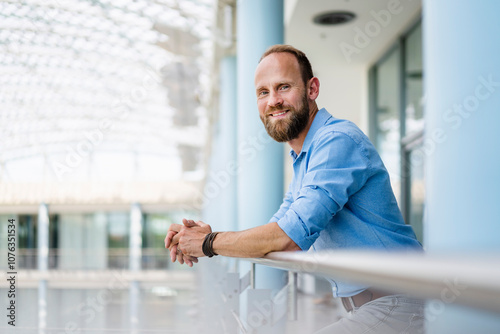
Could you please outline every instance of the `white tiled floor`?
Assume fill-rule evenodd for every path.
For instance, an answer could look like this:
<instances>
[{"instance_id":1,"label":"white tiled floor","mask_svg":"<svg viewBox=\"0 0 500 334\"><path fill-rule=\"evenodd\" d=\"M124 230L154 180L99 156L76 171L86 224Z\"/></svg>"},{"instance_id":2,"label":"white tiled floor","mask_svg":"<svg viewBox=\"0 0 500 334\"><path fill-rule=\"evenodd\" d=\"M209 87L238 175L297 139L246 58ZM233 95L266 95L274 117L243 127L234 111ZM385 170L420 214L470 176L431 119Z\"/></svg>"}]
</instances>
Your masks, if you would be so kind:
<instances>
[{"instance_id":1,"label":"white tiled floor","mask_svg":"<svg viewBox=\"0 0 500 334\"><path fill-rule=\"evenodd\" d=\"M116 290L108 291L100 289L48 289L47 294L45 312L39 312L40 308L37 303L38 295L38 289L24 289L19 294L17 301L17 315L16 328L9 327L4 320L0 325L0 333L34 333L41 334L78 333L82 334L111 333L192 333L194 326L189 316L193 298L194 290L169 290L175 295L165 296L158 295L151 289L140 289L138 296L138 303L134 306L131 302L131 292L127 290ZM0 289L0 295L5 296L7 291Z\"/></svg>"},{"instance_id":2,"label":"white tiled floor","mask_svg":"<svg viewBox=\"0 0 500 334\"><path fill-rule=\"evenodd\" d=\"M0 324L0 333L13 334L59 334L76 333L83 334L166 333L205 334L214 333L218 334L239 332L233 328L229 330L223 319L223 313L227 311L227 304L221 296L221 286L214 283L215 274L211 279L206 272L200 271L201 277L195 280L193 270L192 274L170 272L168 278L155 281L150 278L137 285L129 282L118 288L110 289L100 275L101 279L93 282L74 278L66 283L55 280L50 281L46 290L37 286L35 280L30 283L26 277L17 291L16 301L17 311L16 328L8 326L5 318ZM272 329L274 333L306 334L325 327L338 319L341 309L333 299L323 296L314 296L298 293L298 321L285 321L286 314L278 327ZM9 302L6 287L0 287L0 308L5 310ZM234 316L229 319L234 322Z\"/></svg>"}]
</instances>

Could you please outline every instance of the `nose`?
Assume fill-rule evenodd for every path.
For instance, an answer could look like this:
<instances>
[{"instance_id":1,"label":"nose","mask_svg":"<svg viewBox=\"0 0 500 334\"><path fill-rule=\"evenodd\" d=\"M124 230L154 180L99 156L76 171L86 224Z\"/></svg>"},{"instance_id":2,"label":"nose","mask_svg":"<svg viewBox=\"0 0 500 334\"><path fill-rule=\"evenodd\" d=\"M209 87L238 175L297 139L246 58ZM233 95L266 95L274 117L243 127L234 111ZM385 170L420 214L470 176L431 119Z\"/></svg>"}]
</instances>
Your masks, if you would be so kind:
<instances>
[{"instance_id":1,"label":"nose","mask_svg":"<svg viewBox=\"0 0 500 334\"><path fill-rule=\"evenodd\" d=\"M278 107L283 105L283 98L276 92L271 92L268 101L268 106L271 107Z\"/></svg>"}]
</instances>

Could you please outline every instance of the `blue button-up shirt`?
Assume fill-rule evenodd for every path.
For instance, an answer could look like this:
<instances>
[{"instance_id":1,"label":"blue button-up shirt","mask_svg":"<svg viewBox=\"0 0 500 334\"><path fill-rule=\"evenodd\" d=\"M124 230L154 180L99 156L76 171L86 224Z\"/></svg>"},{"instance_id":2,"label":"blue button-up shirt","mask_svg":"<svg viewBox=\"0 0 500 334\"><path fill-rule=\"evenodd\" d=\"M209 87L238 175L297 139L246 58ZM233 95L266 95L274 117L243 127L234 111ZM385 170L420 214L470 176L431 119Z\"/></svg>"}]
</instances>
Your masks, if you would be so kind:
<instances>
[{"instance_id":1,"label":"blue button-up shirt","mask_svg":"<svg viewBox=\"0 0 500 334\"><path fill-rule=\"evenodd\" d=\"M364 133L352 122L335 118L324 109L320 109L315 117L303 144L301 151L298 155L292 150L294 176L279 211L272 217L271 222L277 222L280 227L303 251L311 248L315 250L336 249L376 249L385 250L408 249L421 249L412 228L404 222L391 187L388 173L373 145ZM366 286L331 280L334 296L350 296L362 291Z\"/></svg>"}]
</instances>

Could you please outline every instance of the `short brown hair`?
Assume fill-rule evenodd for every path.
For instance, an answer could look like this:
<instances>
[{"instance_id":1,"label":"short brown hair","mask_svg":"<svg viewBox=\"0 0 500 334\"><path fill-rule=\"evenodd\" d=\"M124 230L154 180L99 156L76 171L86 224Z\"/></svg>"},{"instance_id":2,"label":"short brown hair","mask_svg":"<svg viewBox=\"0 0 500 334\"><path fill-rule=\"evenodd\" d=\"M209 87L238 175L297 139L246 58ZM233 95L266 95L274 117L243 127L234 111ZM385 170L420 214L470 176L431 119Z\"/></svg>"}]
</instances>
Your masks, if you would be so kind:
<instances>
[{"instance_id":1,"label":"short brown hair","mask_svg":"<svg viewBox=\"0 0 500 334\"><path fill-rule=\"evenodd\" d=\"M259 62L269 55L273 53L280 53L285 52L294 55L298 62L304 84L314 76L313 74L312 67L305 53L297 49L290 45L277 44L272 46L268 48L260 58Z\"/></svg>"}]
</instances>

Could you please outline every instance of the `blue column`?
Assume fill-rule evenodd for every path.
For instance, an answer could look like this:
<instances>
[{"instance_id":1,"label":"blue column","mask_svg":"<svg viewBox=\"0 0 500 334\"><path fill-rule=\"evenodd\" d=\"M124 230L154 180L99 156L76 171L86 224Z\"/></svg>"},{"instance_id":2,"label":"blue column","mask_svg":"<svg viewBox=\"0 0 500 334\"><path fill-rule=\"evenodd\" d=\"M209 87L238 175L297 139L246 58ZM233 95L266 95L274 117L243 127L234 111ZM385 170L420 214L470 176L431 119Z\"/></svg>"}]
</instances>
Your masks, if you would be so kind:
<instances>
[{"instance_id":1,"label":"blue column","mask_svg":"<svg viewBox=\"0 0 500 334\"><path fill-rule=\"evenodd\" d=\"M424 80L426 95L426 134L423 151L427 157L426 176L427 202L426 206L425 232L426 248L430 253L447 252L480 256L486 254L500 251L498 215L500 176L500 157L498 153L500 140L498 128L500 121L500 45L497 40L500 35L500 2L492 0L478 1L464 1L442 0L438 1L426 0L424 4L423 22L424 36ZM428 322L428 333L445 333L500 332L500 317L446 304L445 310Z\"/></svg>"},{"instance_id":2,"label":"blue column","mask_svg":"<svg viewBox=\"0 0 500 334\"><path fill-rule=\"evenodd\" d=\"M272 216L277 210L283 199L283 144L276 143L267 134L259 117L256 101L254 82L254 73L263 52L271 45L283 43L283 0L239 0L237 4L237 32L238 112L238 161L240 169L238 176L238 221L240 230L246 229L267 223ZM282 286L282 272L259 266L257 270L256 287L276 288Z\"/></svg>"},{"instance_id":3,"label":"blue column","mask_svg":"<svg viewBox=\"0 0 500 334\"><path fill-rule=\"evenodd\" d=\"M236 101L236 56L227 56L222 59L220 63L220 83L219 110L213 131L213 138L210 165L207 180L204 191L204 219L207 219L206 223L211 224L214 231L233 231L238 229L237 222L237 167L236 144L236 124L237 115L236 110L237 106Z\"/></svg>"},{"instance_id":4,"label":"blue column","mask_svg":"<svg viewBox=\"0 0 500 334\"><path fill-rule=\"evenodd\" d=\"M236 89L237 85L236 56L226 56L220 61L219 68L220 79L219 84L219 103L218 110L215 114L214 126L212 130L212 146L209 164L209 170L204 190L203 220L212 226L213 231L233 231L238 230L237 217L237 177L238 171L237 167L236 142L237 96ZM228 271L234 270L235 259L225 258L222 262L217 259L209 261L202 261L196 266L208 280L203 280L203 299L207 301L219 300L220 294L226 292L228 285L224 284L223 290L214 289L212 284L219 284L223 279ZM239 309L235 309L234 305L238 305L239 297L233 291L233 296L227 300L227 304L222 307L215 307L210 303L209 317L217 323L212 329L223 323L227 333L237 333L237 323L231 311L236 311L239 315Z\"/></svg>"},{"instance_id":5,"label":"blue column","mask_svg":"<svg viewBox=\"0 0 500 334\"><path fill-rule=\"evenodd\" d=\"M225 214L224 219L227 230L237 230L237 168L236 140L237 114L237 62L235 56L227 56L222 60L220 65L221 73L221 116L220 121L221 137L224 148L222 159L224 163L223 170L229 178L229 182L223 193L223 204Z\"/></svg>"}]
</instances>

